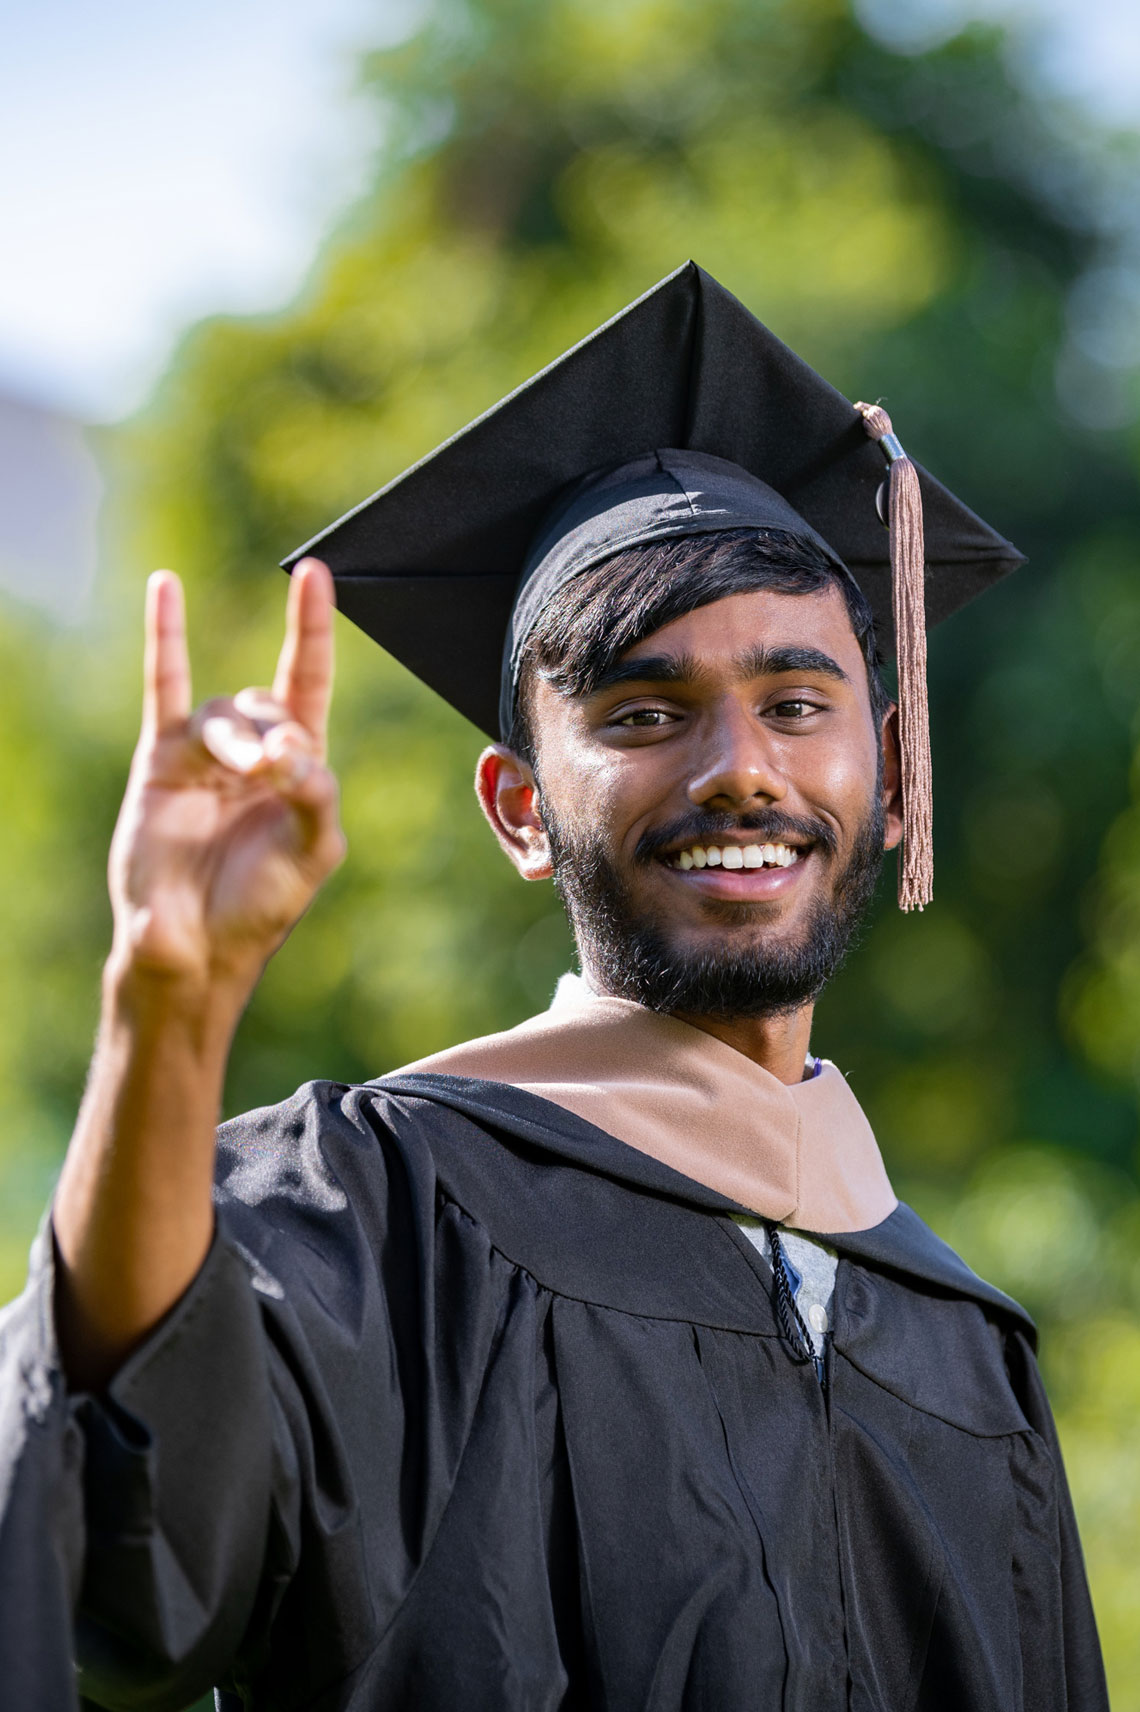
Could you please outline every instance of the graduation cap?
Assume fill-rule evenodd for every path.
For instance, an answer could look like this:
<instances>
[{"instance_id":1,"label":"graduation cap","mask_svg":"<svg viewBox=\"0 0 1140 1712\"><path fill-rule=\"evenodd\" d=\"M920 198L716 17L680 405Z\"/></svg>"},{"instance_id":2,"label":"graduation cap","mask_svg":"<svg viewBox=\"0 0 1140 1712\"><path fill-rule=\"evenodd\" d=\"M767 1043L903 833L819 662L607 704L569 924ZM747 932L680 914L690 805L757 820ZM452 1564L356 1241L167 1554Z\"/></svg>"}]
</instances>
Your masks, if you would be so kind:
<instances>
[{"instance_id":1,"label":"graduation cap","mask_svg":"<svg viewBox=\"0 0 1140 1712\"><path fill-rule=\"evenodd\" d=\"M905 455L882 408L851 404L784 345L714 279L690 261L415 465L282 561L288 569L312 552L330 564L340 610L491 736L509 732L520 658L544 602L571 577L629 546L658 539L737 528L779 528L810 536L863 588L873 608L880 640L898 656L905 829L899 900L906 909L929 902L932 876L930 769L925 670L925 625L948 616L1024 560L1021 554Z\"/></svg>"}]
</instances>

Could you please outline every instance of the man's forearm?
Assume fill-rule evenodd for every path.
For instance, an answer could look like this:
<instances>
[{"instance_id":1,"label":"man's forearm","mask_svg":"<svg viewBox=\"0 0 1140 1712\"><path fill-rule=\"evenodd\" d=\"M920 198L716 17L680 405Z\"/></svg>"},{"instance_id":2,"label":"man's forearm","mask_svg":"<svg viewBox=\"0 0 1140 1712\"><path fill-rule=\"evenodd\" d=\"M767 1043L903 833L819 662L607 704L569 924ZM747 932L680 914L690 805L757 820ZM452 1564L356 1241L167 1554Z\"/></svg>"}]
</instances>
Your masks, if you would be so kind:
<instances>
[{"instance_id":1,"label":"man's forearm","mask_svg":"<svg viewBox=\"0 0 1140 1712\"><path fill-rule=\"evenodd\" d=\"M216 1128L229 1047L249 989L193 988L178 979L120 966L113 957L105 970L101 1027L89 1082L54 1202L53 1222L60 1263L57 1315L61 1351L69 1380L74 1388L96 1388L107 1381L125 1358L180 1298L204 1262L213 1234L212 1186Z\"/></svg>"}]
</instances>

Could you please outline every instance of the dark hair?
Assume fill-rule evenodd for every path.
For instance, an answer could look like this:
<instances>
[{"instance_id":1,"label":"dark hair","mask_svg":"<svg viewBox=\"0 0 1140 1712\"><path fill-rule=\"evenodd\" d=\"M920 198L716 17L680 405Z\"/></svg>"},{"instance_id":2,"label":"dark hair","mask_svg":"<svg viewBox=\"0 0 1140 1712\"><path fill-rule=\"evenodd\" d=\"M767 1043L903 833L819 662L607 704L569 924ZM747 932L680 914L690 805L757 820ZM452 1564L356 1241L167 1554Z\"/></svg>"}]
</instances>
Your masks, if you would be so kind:
<instances>
[{"instance_id":1,"label":"dark hair","mask_svg":"<svg viewBox=\"0 0 1140 1712\"><path fill-rule=\"evenodd\" d=\"M814 593L838 584L865 661L872 711L877 724L890 702L882 680L872 612L868 600L851 577L843 574L814 541L786 530L740 529L670 538L632 547L588 568L564 584L544 607L522 654L510 747L533 764L536 753L530 718L531 687L537 675L567 695L586 696L627 651L671 621L732 594L762 590L794 595Z\"/></svg>"}]
</instances>

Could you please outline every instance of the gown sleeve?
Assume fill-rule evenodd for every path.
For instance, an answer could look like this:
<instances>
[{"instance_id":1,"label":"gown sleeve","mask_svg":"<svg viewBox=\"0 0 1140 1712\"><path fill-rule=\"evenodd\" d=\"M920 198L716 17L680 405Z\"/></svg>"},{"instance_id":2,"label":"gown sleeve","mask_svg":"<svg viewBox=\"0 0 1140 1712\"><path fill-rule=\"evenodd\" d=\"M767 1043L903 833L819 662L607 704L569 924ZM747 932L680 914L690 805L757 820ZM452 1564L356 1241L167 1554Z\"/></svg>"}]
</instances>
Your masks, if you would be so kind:
<instances>
[{"instance_id":1,"label":"gown sleeve","mask_svg":"<svg viewBox=\"0 0 1140 1712\"><path fill-rule=\"evenodd\" d=\"M53 1335L51 1233L47 1227L38 1237L25 1292L6 1312L0 1335L0 1392L4 1402L0 1438L0 1655L9 1684L15 1672L23 1712L64 1711L79 1704L178 1707L208 1689L240 1641L260 1575L269 1512L271 1407L257 1309L243 1265L220 1233L191 1288L100 1397L67 1394ZM182 1496L192 1478L193 1502Z\"/></svg>"},{"instance_id":2,"label":"gown sleeve","mask_svg":"<svg viewBox=\"0 0 1140 1712\"><path fill-rule=\"evenodd\" d=\"M239 1692L264 1665L270 1626L286 1598L294 1605L284 1628L301 1670L346 1670L375 1637L377 1595L395 1598L446 1499L446 1462L422 1473L410 1496L403 1446L409 1417L420 1418L424 1383L424 1279L435 1193L428 1174L395 1159L361 1092L317 1084L283 1105L222 1126L215 1243L191 1288L99 1396L67 1394L53 1334L51 1236L46 1227L37 1241L26 1291L0 1318L0 1673L20 1712L71 1712L81 1707L177 1712L217 1684ZM392 1520L391 1530L361 1523L364 1510ZM368 1538L384 1560L382 1569L365 1561Z\"/></svg>"},{"instance_id":3,"label":"gown sleeve","mask_svg":"<svg viewBox=\"0 0 1140 1712\"><path fill-rule=\"evenodd\" d=\"M257 1304L240 1258L219 1232L199 1276L163 1323L121 1369L103 1397L67 1394L51 1329L53 1273L49 1228L37 1240L26 1292L7 1312L0 1336L0 1392L5 1400L0 1449L3 1510L0 1519L0 1659L21 1712L64 1712L79 1705L178 1708L197 1697L223 1675L242 1638L261 1577L270 1505L272 1410Z\"/></svg>"}]
</instances>

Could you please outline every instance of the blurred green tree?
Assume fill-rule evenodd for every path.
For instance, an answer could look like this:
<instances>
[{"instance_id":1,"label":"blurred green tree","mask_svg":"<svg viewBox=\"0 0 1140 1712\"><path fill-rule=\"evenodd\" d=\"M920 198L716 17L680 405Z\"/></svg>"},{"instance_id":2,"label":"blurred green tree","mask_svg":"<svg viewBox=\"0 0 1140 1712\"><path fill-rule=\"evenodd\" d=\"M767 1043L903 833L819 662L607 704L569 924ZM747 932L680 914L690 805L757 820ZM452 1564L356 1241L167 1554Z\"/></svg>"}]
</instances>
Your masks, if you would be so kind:
<instances>
[{"instance_id":1,"label":"blurred green tree","mask_svg":"<svg viewBox=\"0 0 1140 1712\"><path fill-rule=\"evenodd\" d=\"M280 555L419 456L691 253L852 396L884 396L906 445L1030 554L1031 567L936 635L931 652L939 834L937 902L922 918L899 918L885 889L873 931L821 1008L816 1043L850 1072L904 1192L974 1263L1040 1314L1119 1708L1140 1708L1140 1493L1136 1107L1140 1088L1140 825L1127 788L1140 686L1139 525L1131 354L1111 333L1128 326L1127 181L1136 159L1129 140L1101 137L1010 82L997 34L976 28L924 55L891 51L838 0L430 0L412 39L365 62L383 140L374 192L325 248L298 303L277 318L208 321L191 332L150 408L106 449L114 491L99 635L85 646L30 633L12 613L0 661L10 812L3 853L8 958L0 975L0 1066L8 1277L77 1098L106 928L99 859L123 773L137 680L132 648L144 571L171 562L188 580L199 696L270 676L280 613L270 568ZM468 784L480 737L346 624L333 726L351 858L275 962L241 1030L226 1099L231 1110L278 1098L309 1074L361 1079L463 1036L509 1024L542 1004L572 953L551 892L517 885L483 831Z\"/></svg>"}]
</instances>

